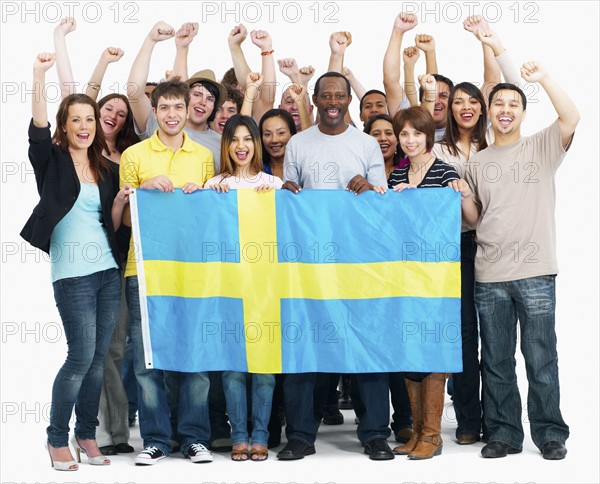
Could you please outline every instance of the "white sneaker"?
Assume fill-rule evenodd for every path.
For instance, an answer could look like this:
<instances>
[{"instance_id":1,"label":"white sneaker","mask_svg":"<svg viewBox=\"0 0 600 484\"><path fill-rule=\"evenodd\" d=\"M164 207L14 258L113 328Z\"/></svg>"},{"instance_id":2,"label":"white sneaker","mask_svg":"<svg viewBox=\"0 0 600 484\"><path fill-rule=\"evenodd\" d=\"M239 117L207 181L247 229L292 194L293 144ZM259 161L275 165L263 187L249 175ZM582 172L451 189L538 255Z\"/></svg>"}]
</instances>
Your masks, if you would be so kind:
<instances>
[{"instance_id":1,"label":"white sneaker","mask_svg":"<svg viewBox=\"0 0 600 484\"><path fill-rule=\"evenodd\" d=\"M191 459L192 462L197 463L204 463L213 461L213 455L203 444L198 443L190 445L190 446L187 452L187 456Z\"/></svg>"},{"instance_id":2,"label":"white sneaker","mask_svg":"<svg viewBox=\"0 0 600 484\"><path fill-rule=\"evenodd\" d=\"M167 457L164 452L157 447L153 446L149 446L137 455L135 459L135 465L154 465L159 461Z\"/></svg>"}]
</instances>

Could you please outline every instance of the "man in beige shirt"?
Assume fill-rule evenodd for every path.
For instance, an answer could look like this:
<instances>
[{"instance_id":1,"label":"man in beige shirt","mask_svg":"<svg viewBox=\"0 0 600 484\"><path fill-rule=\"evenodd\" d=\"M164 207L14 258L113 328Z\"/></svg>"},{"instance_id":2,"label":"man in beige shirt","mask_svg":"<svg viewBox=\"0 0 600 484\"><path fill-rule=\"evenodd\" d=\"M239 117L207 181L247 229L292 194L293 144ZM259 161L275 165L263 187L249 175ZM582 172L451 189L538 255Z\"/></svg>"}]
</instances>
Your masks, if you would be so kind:
<instances>
[{"instance_id":1,"label":"man in beige shirt","mask_svg":"<svg viewBox=\"0 0 600 484\"><path fill-rule=\"evenodd\" d=\"M520 130L526 111L526 98L523 92L513 84L498 84L491 92L489 98L489 116L495 135L495 143L473 156L466 166L466 179L472 191L472 197L467 188L463 192L463 215L466 222L477 230L478 249L475 261L475 299L480 322L482 344L484 420L488 441L482 452L483 458L495 458L521 452L524 437L521 415L522 408L515 370L516 322L520 322L521 346L526 365L529 386L527 408L533 441L545 459L555 460L564 458L567 452L565 445L570 430L561 416L555 328L555 277L557 273L554 209L555 205L555 173L566 153L579 120L578 110L569 97L537 62L523 64L521 75L529 83L539 82L548 95L559 117L547 128L531 136L523 137Z\"/></svg>"}]
</instances>

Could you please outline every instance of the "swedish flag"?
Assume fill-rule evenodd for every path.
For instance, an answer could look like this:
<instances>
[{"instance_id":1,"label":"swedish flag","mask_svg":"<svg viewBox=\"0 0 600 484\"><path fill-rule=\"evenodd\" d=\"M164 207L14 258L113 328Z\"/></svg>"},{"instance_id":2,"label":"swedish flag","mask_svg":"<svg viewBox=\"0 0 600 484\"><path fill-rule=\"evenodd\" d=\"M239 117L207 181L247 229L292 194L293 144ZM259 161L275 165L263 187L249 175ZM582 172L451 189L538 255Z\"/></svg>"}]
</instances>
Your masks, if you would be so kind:
<instances>
[{"instance_id":1,"label":"swedish flag","mask_svg":"<svg viewBox=\"0 0 600 484\"><path fill-rule=\"evenodd\" d=\"M349 192L330 190L304 190L297 196L286 190L257 193L251 190L233 190L223 195L207 189L190 194L137 190L132 198L132 214L147 367L186 372L228 370L262 373L330 372L341 373L405 371L462 372L460 314L460 195L449 188L408 190L380 195L370 191L357 197Z\"/></svg>"}]
</instances>

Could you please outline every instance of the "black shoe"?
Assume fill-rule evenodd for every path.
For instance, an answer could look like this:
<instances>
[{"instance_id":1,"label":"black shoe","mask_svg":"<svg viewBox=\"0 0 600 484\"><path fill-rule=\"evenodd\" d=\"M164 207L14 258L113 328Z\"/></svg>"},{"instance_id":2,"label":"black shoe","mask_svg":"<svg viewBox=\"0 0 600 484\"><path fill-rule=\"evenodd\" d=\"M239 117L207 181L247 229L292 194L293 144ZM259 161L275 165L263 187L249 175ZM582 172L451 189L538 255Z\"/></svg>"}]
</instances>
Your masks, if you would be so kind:
<instances>
[{"instance_id":1,"label":"black shoe","mask_svg":"<svg viewBox=\"0 0 600 484\"><path fill-rule=\"evenodd\" d=\"M277 454L277 458L281 460L295 460L304 458L306 456L311 455L316 453L314 445L310 445L303 442L299 440L290 440L284 448Z\"/></svg>"},{"instance_id":2,"label":"black shoe","mask_svg":"<svg viewBox=\"0 0 600 484\"><path fill-rule=\"evenodd\" d=\"M474 432L463 432L459 433L457 432L456 436L456 440L459 445L470 445L480 441L480 436L478 433Z\"/></svg>"},{"instance_id":3,"label":"black shoe","mask_svg":"<svg viewBox=\"0 0 600 484\"><path fill-rule=\"evenodd\" d=\"M567 450L564 444L556 441L549 441L542 446L541 451L543 458L549 460L559 460L564 459L567 453Z\"/></svg>"},{"instance_id":4,"label":"black shoe","mask_svg":"<svg viewBox=\"0 0 600 484\"><path fill-rule=\"evenodd\" d=\"M134 448L130 445L127 443L121 443L114 446L114 450L115 450L117 454L132 453L134 452Z\"/></svg>"},{"instance_id":5,"label":"black shoe","mask_svg":"<svg viewBox=\"0 0 600 484\"><path fill-rule=\"evenodd\" d=\"M332 413L324 416L322 420L322 423L326 425L340 425L344 423L344 417L339 410L337 411Z\"/></svg>"},{"instance_id":6,"label":"black shoe","mask_svg":"<svg viewBox=\"0 0 600 484\"><path fill-rule=\"evenodd\" d=\"M340 409L353 409L352 399L348 396L342 396L338 401L338 405Z\"/></svg>"},{"instance_id":7,"label":"black shoe","mask_svg":"<svg viewBox=\"0 0 600 484\"><path fill-rule=\"evenodd\" d=\"M362 445L364 448L364 453L368 455L371 460L388 460L393 459L396 457L387 443L385 439L375 439Z\"/></svg>"},{"instance_id":8,"label":"black shoe","mask_svg":"<svg viewBox=\"0 0 600 484\"><path fill-rule=\"evenodd\" d=\"M117 452L114 445L106 445L108 446L103 446L99 447L99 449L103 456L104 455L117 455Z\"/></svg>"},{"instance_id":9,"label":"black shoe","mask_svg":"<svg viewBox=\"0 0 600 484\"><path fill-rule=\"evenodd\" d=\"M481 452L482 457L487 458L500 458L505 457L509 454L514 454L521 453L523 449L514 448L503 442L499 441L493 441L484 446Z\"/></svg>"},{"instance_id":10,"label":"black shoe","mask_svg":"<svg viewBox=\"0 0 600 484\"><path fill-rule=\"evenodd\" d=\"M159 461L167 457L165 453L158 448L154 446L148 446L141 452L138 455L135 459L135 465L155 465Z\"/></svg>"}]
</instances>

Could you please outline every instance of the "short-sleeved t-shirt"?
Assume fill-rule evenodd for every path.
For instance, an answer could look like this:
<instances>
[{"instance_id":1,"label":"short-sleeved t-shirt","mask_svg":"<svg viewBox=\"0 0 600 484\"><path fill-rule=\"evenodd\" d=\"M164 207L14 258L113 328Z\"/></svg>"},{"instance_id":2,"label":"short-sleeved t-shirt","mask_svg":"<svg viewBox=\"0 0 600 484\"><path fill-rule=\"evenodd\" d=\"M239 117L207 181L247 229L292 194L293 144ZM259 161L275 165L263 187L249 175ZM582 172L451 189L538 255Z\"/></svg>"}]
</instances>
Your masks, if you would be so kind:
<instances>
[{"instance_id":1,"label":"short-sleeved t-shirt","mask_svg":"<svg viewBox=\"0 0 600 484\"><path fill-rule=\"evenodd\" d=\"M213 155L214 161L214 172L217 173L220 171L220 158L221 136L213 130L207 129L209 130L199 131L190 129L186 126L184 130L193 141L209 149ZM134 124L135 131L142 141L149 138L155 133L158 128L158 125L155 117L151 114L148 118L145 131L141 132L135 123Z\"/></svg>"},{"instance_id":2,"label":"short-sleeved t-shirt","mask_svg":"<svg viewBox=\"0 0 600 484\"><path fill-rule=\"evenodd\" d=\"M566 153L557 121L549 127L531 136L521 138L513 144L500 147L492 145L474 155L466 165L465 179L469 183L480 212L480 218L476 227L478 248L475 263L476 281L486 283L510 281L559 273L556 257L556 234L554 213L556 197L554 176Z\"/></svg>"},{"instance_id":3,"label":"short-sleeved t-shirt","mask_svg":"<svg viewBox=\"0 0 600 484\"><path fill-rule=\"evenodd\" d=\"M345 189L352 178L357 175L364 176L369 183L376 186L386 186L386 176L383 157L378 143L374 138L350 126L343 133L336 135L329 135L322 133L317 125L292 136L286 147L284 163L284 179L295 182L303 188L312 189Z\"/></svg>"},{"instance_id":4,"label":"short-sleeved t-shirt","mask_svg":"<svg viewBox=\"0 0 600 484\"><path fill-rule=\"evenodd\" d=\"M127 182L134 188L138 188L146 181L163 174L168 177L176 188L180 188L189 182L202 186L214 175L214 166L212 154L208 149L191 140L184 131L184 141L181 147L175 151L171 148L163 145L156 131L151 137L132 146L122 153L119 171L121 188ZM125 277L136 275L135 254L132 237L126 266Z\"/></svg>"}]
</instances>

